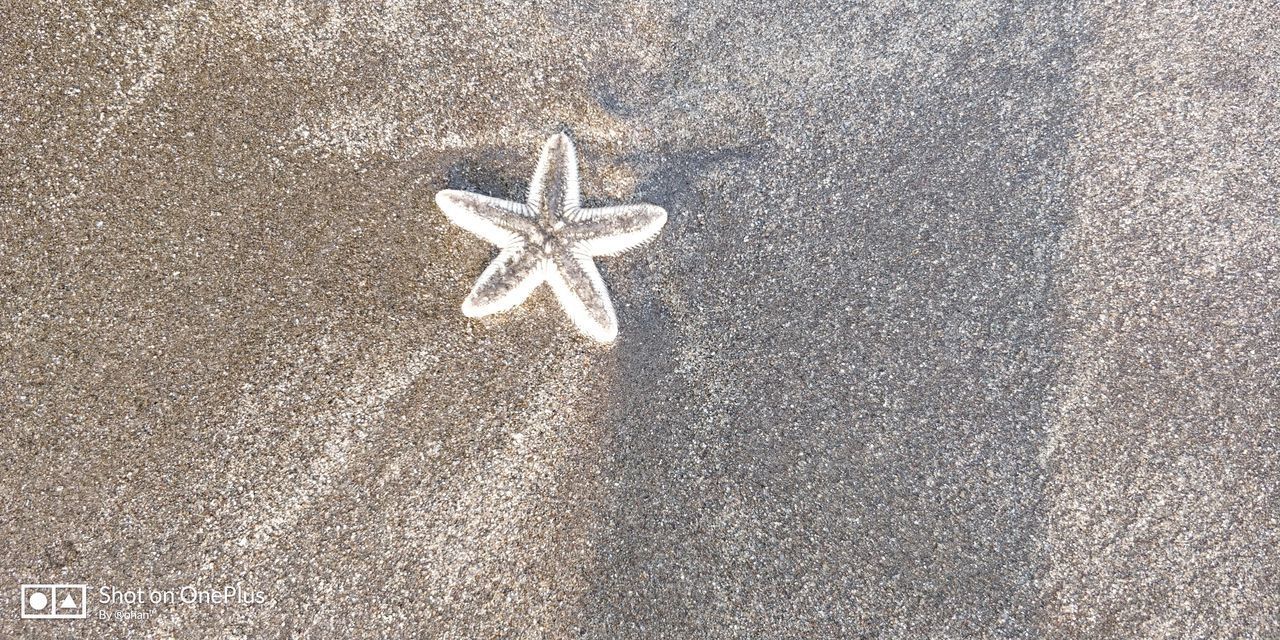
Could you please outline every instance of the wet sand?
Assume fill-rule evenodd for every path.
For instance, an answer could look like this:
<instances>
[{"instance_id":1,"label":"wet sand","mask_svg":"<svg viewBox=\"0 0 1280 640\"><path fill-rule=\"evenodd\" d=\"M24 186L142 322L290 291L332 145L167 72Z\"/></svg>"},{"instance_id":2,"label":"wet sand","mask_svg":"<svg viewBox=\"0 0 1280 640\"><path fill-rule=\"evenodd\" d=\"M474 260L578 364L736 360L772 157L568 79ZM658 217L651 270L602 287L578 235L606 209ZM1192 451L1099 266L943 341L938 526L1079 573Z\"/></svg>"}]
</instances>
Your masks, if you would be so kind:
<instances>
[{"instance_id":1,"label":"wet sand","mask_svg":"<svg viewBox=\"0 0 1280 640\"><path fill-rule=\"evenodd\" d=\"M136 3L115 7L6 6L10 37L0 49L0 419L0 637L880 638L1266 638L1280 633L1280 258L1280 27L1276 8L1130 8L1124 3L928 3L894 0L867 4L732 2L527 6L430 2L256 9L232 3ZM577 140L586 205L650 200L672 214L655 243L601 263L619 313L620 339L609 349L580 338L544 289L512 313L476 321L457 309L493 248L448 224L431 199L443 187L521 198L542 139L565 127ZM91 605L86 621L19 621L19 584L35 581L150 589L243 587L264 603Z\"/></svg>"}]
</instances>

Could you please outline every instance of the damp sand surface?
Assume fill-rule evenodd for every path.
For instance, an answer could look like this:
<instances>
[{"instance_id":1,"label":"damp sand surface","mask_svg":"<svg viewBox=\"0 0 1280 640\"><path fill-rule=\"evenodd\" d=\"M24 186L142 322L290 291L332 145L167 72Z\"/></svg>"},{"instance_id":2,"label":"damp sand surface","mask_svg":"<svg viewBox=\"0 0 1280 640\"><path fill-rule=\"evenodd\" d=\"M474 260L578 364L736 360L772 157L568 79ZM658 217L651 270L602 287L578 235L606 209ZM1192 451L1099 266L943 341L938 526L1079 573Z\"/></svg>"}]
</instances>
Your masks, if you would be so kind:
<instances>
[{"instance_id":1,"label":"damp sand surface","mask_svg":"<svg viewBox=\"0 0 1280 640\"><path fill-rule=\"evenodd\" d=\"M1280 633L1280 259L1279 11L1265 4L1136 6L1119 2L1026 3L878 1L854 5L828 2L283 4L270 8L229 2L10 3L0 55L0 545L0 637L880 638L1266 638ZM470 321L457 308L493 248L449 225L432 201L443 187L520 199L545 136L567 128L578 142L585 204L652 201L672 214L655 243L601 263L619 314L619 342L606 349L578 336L545 288L510 314ZM20 582L87 583L89 620L18 621ZM98 588L242 590L263 602L98 604Z\"/></svg>"}]
</instances>

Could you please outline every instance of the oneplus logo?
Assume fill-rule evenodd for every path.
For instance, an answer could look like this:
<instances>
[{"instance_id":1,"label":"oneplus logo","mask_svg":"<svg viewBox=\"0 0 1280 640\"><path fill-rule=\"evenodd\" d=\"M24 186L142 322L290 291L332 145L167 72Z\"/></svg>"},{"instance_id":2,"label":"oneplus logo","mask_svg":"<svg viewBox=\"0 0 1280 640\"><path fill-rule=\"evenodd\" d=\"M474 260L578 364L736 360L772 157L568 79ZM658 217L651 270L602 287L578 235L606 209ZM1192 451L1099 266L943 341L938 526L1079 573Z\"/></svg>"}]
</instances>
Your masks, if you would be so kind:
<instances>
[{"instance_id":1,"label":"oneplus logo","mask_svg":"<svg viewBox=\"0 0 1280 640\"><path fill-rule=\"evenodd\" d=\"M20 618L25 619L82 619L87 617L87 585L81 584L22 584L21 589L22 606Z\"/></svg>"}]
</instances>

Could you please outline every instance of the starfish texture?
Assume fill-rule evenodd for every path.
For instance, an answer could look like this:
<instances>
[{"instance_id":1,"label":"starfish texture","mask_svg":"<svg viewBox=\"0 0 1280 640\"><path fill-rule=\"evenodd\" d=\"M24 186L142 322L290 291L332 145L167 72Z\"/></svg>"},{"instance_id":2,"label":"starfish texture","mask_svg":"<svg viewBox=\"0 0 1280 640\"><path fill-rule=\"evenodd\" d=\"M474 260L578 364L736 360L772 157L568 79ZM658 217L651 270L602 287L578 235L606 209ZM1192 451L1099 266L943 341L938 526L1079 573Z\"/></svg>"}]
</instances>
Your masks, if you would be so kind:
<instances>
[{"instance_id":1,"label":"starfish texture","mask_svg":"<svg viewBox=\"0 0 1280 640\"><path fill-rule=\"evenodd\" d=\"M666 210L648 203L597 208L580 208L577 158L573 142L562 132L546 140L524 204L457 190L442 190L435 197L439 207L452 223L497 246L500 252L480 276L462 305L463 314L472 318L505 311L519 305L544 281L550 286L560 304L581 332L600 342L612 342L617 336L617 318L607 290L592 257L617 255L652 239L666 222Z\"/></svg>"}]
</instances>

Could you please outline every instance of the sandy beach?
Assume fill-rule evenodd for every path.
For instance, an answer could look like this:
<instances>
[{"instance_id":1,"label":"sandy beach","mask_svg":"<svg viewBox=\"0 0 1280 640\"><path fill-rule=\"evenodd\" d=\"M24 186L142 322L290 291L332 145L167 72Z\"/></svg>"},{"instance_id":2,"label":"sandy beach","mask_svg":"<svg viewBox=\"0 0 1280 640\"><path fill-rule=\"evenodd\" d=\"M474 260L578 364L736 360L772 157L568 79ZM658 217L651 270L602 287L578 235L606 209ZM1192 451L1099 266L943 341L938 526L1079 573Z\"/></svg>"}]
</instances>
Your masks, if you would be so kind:
<instances>
[{"instance_id":1,"label":"sandy beach","mask_svg":"<svg viewBox=\"0 0 1280 640\"><path fill-rule=\"evenodd\" d=\"M1271 3L814 1L243 3L244 2L4 3L0 66L0 582L0 638L1277 638L1280 628L1280 8ZM654 242L599 263L618 313L618 341L602 346L578 334L545 286L511 312L470 320L458 307L496 250L448 222L433 199L444 188L522 200L544 139L565 130L578 145L584 205L654 202L670 214ZM86 585L83 620L28 619L23 584Z\"/></svg>"}]
</instances>

